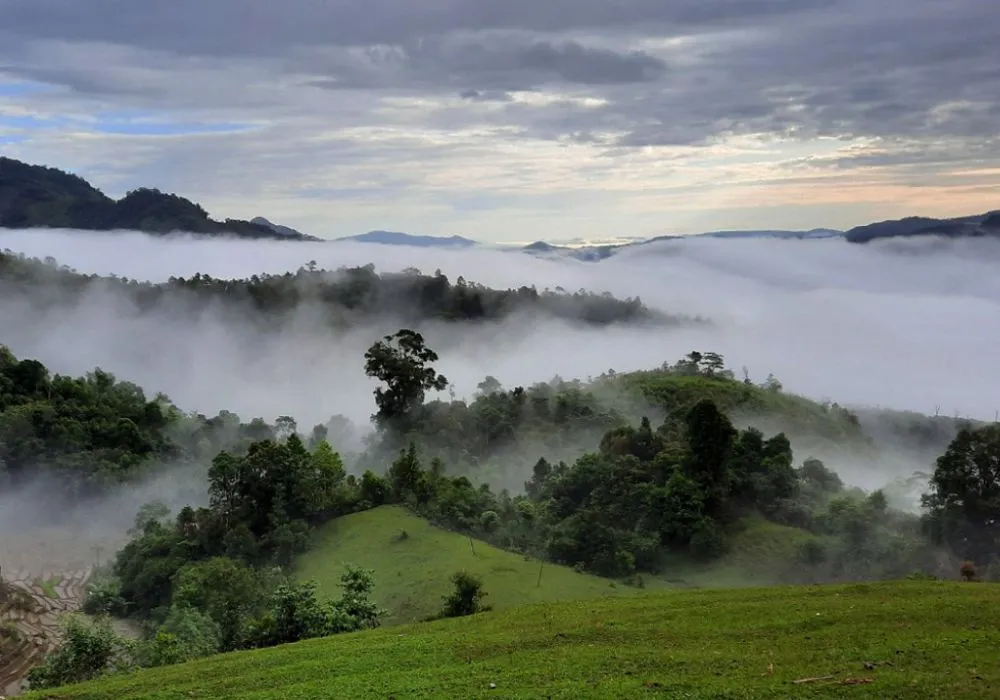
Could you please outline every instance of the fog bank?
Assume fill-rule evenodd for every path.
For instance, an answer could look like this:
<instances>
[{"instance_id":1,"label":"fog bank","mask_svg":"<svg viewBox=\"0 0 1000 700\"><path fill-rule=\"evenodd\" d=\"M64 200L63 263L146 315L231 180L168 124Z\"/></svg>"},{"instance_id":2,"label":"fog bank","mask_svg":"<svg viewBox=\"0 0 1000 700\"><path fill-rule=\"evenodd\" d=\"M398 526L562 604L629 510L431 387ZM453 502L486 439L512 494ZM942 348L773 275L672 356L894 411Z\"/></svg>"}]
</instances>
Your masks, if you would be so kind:
<instances>
[{"instance_id":1,"label":"fog bank","mask_svg":"<svg viewBox=\"0 0 1000 700\"><path fill-rule=\"evenodd\" d=\"M496 325L430 324L422 330L441 355L440 368L464 396L488 373L507 386L548 379L557 374L568 378L656 366L694 349L720 351L737 372L745 365L757 382L773 372L790 391L847 405L871 405L992 419L1000 404L987 389L1000 379L1000 370L986 356L1000 334L1000 279L992 274L1000 260L1000 243L992 240L916 240L857 245L834 239L808 241L695 239L667 241L626 250L600 263L537 258L515 251L481 250L445 251L354 243L305 243L148 237L142 234L36 230L0 233L0 247L38 257L50 256L80 271L156 281L202 272L221 278L293 270L311 260L328 269L374 263L379 271L398 271L410 266L499 287L533 284L641 297L646 304L667 311L708 316L712 327L665 330L579 328L554 320L515 318ZM226 407L247 417L292 414L304 425L340 413L363 422L372 410L371 384L362 374L363 350L381 334L393 330L390 320L334 335L304 314L295 332L263 339L237 322L208 314L197 325L183 324L165 314L136 317L99 294L81 300L76 310L39 319L19 304L0 301L1 341L21 355L37 357L57 371L78 374L98 365L151 391L164 391L182 407L211 413Z\"/></svg>"}]
</instances>

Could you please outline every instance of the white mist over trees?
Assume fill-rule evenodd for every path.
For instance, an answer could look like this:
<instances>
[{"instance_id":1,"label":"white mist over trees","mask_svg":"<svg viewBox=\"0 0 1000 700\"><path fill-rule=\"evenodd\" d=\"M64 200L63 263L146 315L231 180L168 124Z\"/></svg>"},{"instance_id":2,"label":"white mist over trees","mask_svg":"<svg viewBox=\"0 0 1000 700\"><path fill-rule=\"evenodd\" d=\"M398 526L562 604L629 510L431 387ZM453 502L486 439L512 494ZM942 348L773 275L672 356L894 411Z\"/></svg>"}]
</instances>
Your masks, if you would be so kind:
<instances>
[{"instance_id":1,"label":"white mist over trees","mask_svg":"<svg viewBox=\"0 0 1000 700\"><path fill-rule=\"evenodd\" d=\"M489 250L437 251L358 244L325 244L152 238L138 234L27 231L0 233L0 246L37 257L51 256L77 270L154 281L201 272L222 278L292 270L312 260L326 269L374 263L380 272L414 267L496 287L527 285L638 296L650 307L709 318L713 325L672 330L621 328L587 330L554 320L518 318L480 328L451 328L431 323L419 329L441 356L440 369L460 396L470 396L486 374L506 385L526 384L555 376L578 377L654 366L699 347L723 353L732 367L746 366L757 382L773 372L787 390L848 405L870 405L991 419L1000 404L981 389L1000 380L989 353L1000 330L1000 283L992 272L1000 257L1000 243L992 240L946 240L894 241L857 247L840 241L716 240L666 241L623 252L601 263L540 259L521 253ZM292 414L305 424L339 413L364 423L372 386L355 360L375 338L396 329L392 324L331 335L307 312L294 332L264 339L236 319L216 317L208 308L198 324L181 324L167 313L135 319L114 300L98 295L81 299L71 314L50 313L42 324L29 307L3 306L0 314L12 351L39 359L58 371L80 374L100 365L153 391L163 391L184 407L209 412L225 409L248 415Z\"/></svg>"}]
</instances>

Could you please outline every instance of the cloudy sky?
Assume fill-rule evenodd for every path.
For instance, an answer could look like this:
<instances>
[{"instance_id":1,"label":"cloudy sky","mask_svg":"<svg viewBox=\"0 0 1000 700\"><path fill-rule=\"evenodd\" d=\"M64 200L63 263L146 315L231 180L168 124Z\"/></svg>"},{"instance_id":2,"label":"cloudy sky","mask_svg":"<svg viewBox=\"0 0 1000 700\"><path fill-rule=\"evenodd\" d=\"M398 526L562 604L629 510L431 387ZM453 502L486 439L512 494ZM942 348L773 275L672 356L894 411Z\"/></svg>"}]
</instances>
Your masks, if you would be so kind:
<instances>
[{"instance_id":1,"label":"cloudy sky","mask_svg":"<svg viewBox=\"0 0 1000 700\"><path fill-rule=\"evenodd\" d=\"M990 0L242 0L0 0L0 154L79 172L114 197L140 184L173 191L199 201L217 218L263 216L325 238L383 229L494 240L597 239L735 228L841 227L915 213L953 216L1000 208L1000 3Z\"/></svg>"}]
</instances>

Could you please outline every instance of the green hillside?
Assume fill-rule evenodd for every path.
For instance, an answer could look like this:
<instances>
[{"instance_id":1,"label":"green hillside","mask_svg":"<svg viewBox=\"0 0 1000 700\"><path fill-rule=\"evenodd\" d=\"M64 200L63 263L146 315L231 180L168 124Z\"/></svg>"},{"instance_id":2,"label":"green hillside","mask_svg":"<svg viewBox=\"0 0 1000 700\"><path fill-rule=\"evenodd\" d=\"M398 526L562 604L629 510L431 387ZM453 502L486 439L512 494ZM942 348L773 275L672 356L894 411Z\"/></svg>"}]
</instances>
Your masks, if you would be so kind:
<instances>
[{"instance_id":1,"label":"green hillside","mask_svg":"<svg viewBox=\"0 0 1000 700\"><path fill-rule=\"evenodd\" d=\"M437 527L399 506L385 506L376 509L343 517L329 523L318 532L314 546L298 560L297 573L301 580L315 579L320 585L320 593L331 598L339 596L338 582L346 563L373 569L376 577L374 599L392 614L384 623L392 625L422 620L440 611L443 597L452 589L449 578L454 572L463 569L480 576L489 595L485 602L499 611L526 604L622 595L635 595L639 590L606 579L579 573L569 568L548 563L541 567L537 561ZM407 538L399 538L405 530Z\"/></svg>"},{"instance_id":2,"label":"green hillside","mask_svg":"<svg viewBox=\"0 0 1000 700\"><path fill-rule=\"evenodd\" d=\"M686 376L663 370L633 372L620 375L620 382L631 391L637 392L653 405L668 412L687 410L699 401L710 400L733 417L736 422L758 418L773 419L785 433L807 436L813 440L842 444L864 445L865 438L857 417L849 411L835 404L827 405L808 398L781 391L777 386L772 390L726 377L698 376Z\"/></svg>"},{"instance_id":3,"label":"green hillside","mask_svg":"<svg viewBox=\"0 0 1000 700\"><path fill-rule=\"evenodd\" d=\"M248 700L338 698L637 698L660 697L697 699L804 698L954 699L996 697L1000 689L1000 667L996 663L1000 609L995 605L996 589L990 584L909 582L859 585L685 592L524 607L511 611L321 639L259 651L240 652L28 696L36 698L90 700L229 698Z\"/></svg>"}]
</instances>

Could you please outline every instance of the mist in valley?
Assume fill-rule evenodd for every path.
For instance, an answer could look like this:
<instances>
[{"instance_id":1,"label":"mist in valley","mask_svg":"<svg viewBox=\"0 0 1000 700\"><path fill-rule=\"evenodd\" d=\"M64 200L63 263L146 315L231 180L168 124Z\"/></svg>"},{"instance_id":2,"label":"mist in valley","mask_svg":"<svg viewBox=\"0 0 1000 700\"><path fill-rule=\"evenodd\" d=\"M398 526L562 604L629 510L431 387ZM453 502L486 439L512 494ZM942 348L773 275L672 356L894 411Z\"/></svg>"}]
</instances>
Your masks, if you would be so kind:
<instances>
[{"instance_id":1,"label":"mist in valley","mask_svg":"<svg viewBox=\"0 0 1000 700\"><path fill-rule=\"evenodd\" d=\"M50 257L79 271L158 282L202 272L221 279L293 271L311 261L328 270L374 263L378 272L396 272L412 267L499 288L522 286L610 293L619 298L638 296L654 310L707 317L709 324L669 327L616 325L597 327L521 313L496 323L423 322L418 328L441 358L436 367L450 380L455 398L470 398L487 374L508 388L562 377L566 380L661 366L695 350L720 352L738 377L744 368L758 384L773 373L788 391L856 409L875 446L868 451L812 441L789 430L797 460L818 456L850 483L871 490L929 469L946 442L910 443L905 435L863 418L875 407L992 420L1000 403L988 389L1000 380L1000 370L986 356L1000 330L1000 281L990 272L1000 258L1000 243L990 240L919 240L857 245L837 240L810 241L689 239L664 241L626 250L601 263L535 257L513 250L437 250L354 243L292 243L33 230L0 233L0 248L40 258ZM23 299L0 299L0 341L21 357L38 359L53 371L77 376L99 367L142 387L149 397L161 391L182 409L211 415L229 409L243 418L293 416L303 432L337 414L347 417L362 434L369 429L374 383L363 374L363 354L372 342L400 327L390 314L337 332L323 323L320 309L304 306L281 334L261 333L257 322L211 306L193 320L166 303L141 315L122 297L97 285L78 298L62 300L43 313ZM6 566L44 539L48 558L61 560L119 546L138 506L155 498L176 507L204 499L204 473L165 471L138 486L125 486L106 501L68 512L42 483L0 501L0 529L7 544L0 557ZM527 462L490 477L493 487L518 489L531 468ZM64 557L49 525L71 534ZM771 434L789 427L741 418ZM593 450L601 435L594 434L577 451ZM915 508L913 493L895 503ZM48 514L62 512L55 524Z\"/></svg>"}]
</instances>

